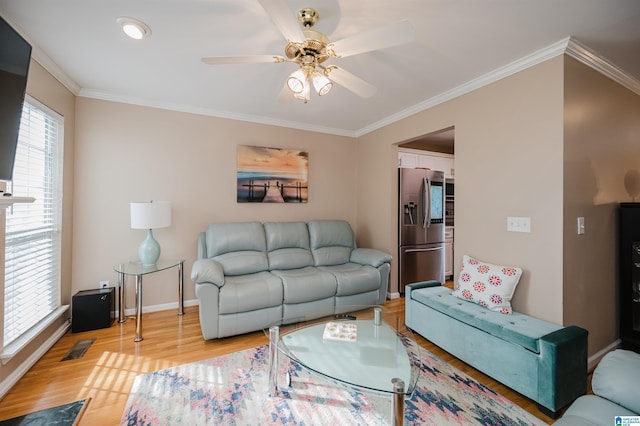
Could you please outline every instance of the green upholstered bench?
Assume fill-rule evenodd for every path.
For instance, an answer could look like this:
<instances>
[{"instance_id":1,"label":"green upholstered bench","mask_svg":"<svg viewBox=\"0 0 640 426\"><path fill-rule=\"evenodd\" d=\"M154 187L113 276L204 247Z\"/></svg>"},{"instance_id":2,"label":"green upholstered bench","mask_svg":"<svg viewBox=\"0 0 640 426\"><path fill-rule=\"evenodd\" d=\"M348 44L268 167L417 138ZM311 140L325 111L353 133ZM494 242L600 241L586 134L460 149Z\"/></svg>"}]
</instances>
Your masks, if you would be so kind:
<instances>
[{"instance_id":1,"label":"green upholstered bench","mask_svg":"<svg viewBox=\"0 0 640 426\"><path fill-rule=\"evenodd\" d=\"M461 360L536 402L543 413L556 418L560 409L587 392L587 331L577 326L564 327L516 312L510 315L489 310L477 304L455 297L450 289L442 286L436 280L407 285L405 289L406 323L408 327Z\"/></svg>"}]
</instances>

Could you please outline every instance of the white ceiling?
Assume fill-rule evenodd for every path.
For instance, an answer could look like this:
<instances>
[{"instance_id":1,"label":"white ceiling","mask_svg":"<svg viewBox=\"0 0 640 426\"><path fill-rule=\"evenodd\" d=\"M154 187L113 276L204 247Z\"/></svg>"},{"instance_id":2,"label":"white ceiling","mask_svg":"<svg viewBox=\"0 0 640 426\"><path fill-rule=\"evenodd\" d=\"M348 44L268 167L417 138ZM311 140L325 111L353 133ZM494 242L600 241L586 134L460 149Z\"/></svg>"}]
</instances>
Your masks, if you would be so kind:
<instances>
[{"instance_id":1,"label":"white ceiling","mask_svg":"<svg viewBox=\"0 0 640 426\"><path fill-rule=\"evenodd\" d=\"M264 63L210 66L200 62L202 56L247 55L283 55L284 39L265 11L256 0L0 0L0 14L23 34L34 46L34 58L78 95L351 136L358 136L479 86L567 51L569 36L578 44L569 43L569 49L588 62L603 63L633 89L640 91L640 0L285 0L293 14L302 7L311 6L319 11L320 19L314 28L335 41L400 19L409 19L415 27L415 41L405 45L330 61L376 86L378 91L372 98L362 99L340 86L321 98L313 94L308 105L299 101L277 102L287 75L297 67L291 63ZM152 35L141 41L134 41L124 36L116 22L121 15L137 18L152 27Z\"/></svg>"}]
</instances>

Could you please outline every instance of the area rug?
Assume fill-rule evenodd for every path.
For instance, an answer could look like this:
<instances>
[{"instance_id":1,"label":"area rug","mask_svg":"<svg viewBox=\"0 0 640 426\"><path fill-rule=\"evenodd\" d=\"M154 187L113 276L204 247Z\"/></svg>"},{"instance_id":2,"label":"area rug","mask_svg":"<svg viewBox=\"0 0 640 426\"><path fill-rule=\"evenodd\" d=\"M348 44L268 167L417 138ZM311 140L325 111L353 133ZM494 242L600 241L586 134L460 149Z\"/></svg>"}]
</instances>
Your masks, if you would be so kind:
<instances>
[{"instance_id":1,"label":"area rug","mask_svg":"<svg viewBox=\"0 0 640 426\"><path fill-rule=\"evenodd\" d=\"M268 397L268 345L171 368L139 376L135 380L120 425L387 425L391 424L391 397L351 390L308 372L281 355L279 384L283 383L287 371L291 376L291 387L280 386L278 397ZM420 373L414 393L405 403L405 425L513 425L530 426L547 424L424 349L420 349Z\"/></svg>"},{"instance_id":2,"label":"area rug","mask_svg":"<svg viewBox=\"0 0 640 426\"><path fill-rule=\"evenodd\" d=\"M5 426L71 426L78 425L81 418L89 402L90 398L85 399L54 407L35 412L9 419L0 421L0 425Z\"/></svg>"}]
</instances>

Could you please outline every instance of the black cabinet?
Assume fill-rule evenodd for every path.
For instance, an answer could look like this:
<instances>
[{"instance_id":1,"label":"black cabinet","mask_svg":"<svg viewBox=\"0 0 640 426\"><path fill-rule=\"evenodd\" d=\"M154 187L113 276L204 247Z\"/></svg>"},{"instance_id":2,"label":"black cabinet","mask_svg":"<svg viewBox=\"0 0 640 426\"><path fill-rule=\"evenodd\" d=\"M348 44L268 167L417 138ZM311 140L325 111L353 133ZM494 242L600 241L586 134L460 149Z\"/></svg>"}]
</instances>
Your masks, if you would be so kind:
<instances>
[{"instance_id":1,"label":"black cabinet","mask_svg":"<svg viewBox=\"0 0 640 426\"><path fill-rule=\"evenodd\" d=\"M115 317L115 289L111 286L110 288L80 291L73 296L72 301L72 333L110 327Z\"/></svg>"},{"instance_id":2,"label":"black cabinet","mask_svg":"<svg viewBox=\"0 0 640 426\"><path fill-rule=\"evenodd\" d=\"M623 347L640 352L640 203L621 203L619 221L619 266L619 300L620 322L620 337Z\"/></svg>"}]
</instances>

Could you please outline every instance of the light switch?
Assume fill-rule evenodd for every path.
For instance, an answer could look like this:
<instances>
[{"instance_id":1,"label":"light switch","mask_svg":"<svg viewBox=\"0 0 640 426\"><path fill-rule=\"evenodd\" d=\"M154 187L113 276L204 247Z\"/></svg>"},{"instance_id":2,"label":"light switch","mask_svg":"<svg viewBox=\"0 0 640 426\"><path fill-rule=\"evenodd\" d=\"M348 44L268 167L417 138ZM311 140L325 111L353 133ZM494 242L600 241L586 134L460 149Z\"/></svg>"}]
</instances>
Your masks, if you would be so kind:
<instances>
[{"instance_id":1,"label":"light switch","mask_svg":"<svg viewBox=\"0 0 640 426\"><path fill-rule=\"evenodd\" d=\"M577 234L579 235L583 235L585 232L585 228L584 217L578 217L577 220Z\"/></svg>"},{"instance_id":2,"label":"light switch","mask_svg":"<svg viewBox=\"0 0 640 426\"><path fill-rule=\"evenodd\" d=\"M516 232L531 233L531 217L507 217L507 230L512 232Z\"/></svg>"}]
</instances>

